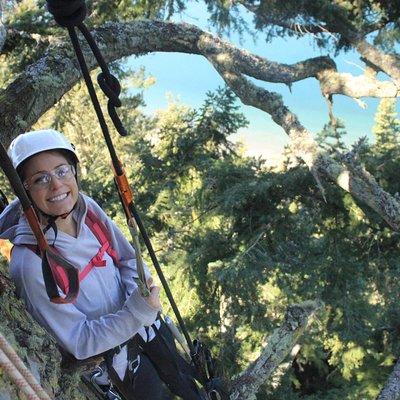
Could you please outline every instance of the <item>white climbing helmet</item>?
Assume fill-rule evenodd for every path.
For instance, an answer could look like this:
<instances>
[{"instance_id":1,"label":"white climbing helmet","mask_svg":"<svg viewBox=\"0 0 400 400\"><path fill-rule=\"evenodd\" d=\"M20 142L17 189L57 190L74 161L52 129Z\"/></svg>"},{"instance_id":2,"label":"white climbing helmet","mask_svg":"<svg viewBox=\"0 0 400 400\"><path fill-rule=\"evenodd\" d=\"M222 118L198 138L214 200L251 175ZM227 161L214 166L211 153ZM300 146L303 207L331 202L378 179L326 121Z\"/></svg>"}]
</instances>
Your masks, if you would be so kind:
<instances>
[{"instance_id":1,"label":"white climbing helmet","mask_svg":"<svg viewBox=\"0 0 400 400\"><path fill-rule=\"evenodd\" d=\"M63 134L53 129L46 129L44 130L40 130L27 132L16 137L11 143L8 150L8 154L13 164L14 168L17 168L24 161L34 155L44 151L60 149L71 152L76 162L79 162L73 145L65 138Z\"/></svg>"}]
</instances>

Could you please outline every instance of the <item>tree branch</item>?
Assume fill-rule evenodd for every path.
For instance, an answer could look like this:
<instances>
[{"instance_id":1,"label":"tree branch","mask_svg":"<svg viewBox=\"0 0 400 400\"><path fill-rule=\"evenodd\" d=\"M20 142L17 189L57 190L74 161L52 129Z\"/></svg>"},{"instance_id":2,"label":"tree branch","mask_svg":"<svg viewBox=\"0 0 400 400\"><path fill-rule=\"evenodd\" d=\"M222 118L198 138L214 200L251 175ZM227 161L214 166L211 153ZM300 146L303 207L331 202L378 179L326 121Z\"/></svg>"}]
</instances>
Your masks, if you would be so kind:
<instances>
[{"instance_id":1,"label":"tree branch","mask_svg":"<svg viewBox=\"0 0 400 400\"><path fill-rule=\"evenodd\" d=\"M282 97L279 95L256 86L247 79L232 69L232 64L229 54L221 54L213 50L213 43L208 40L199 44L203 49L203 53L207 55L209 59L228 85L234 91L244 104L250 105L267 112L278 125L282 127L291 139L291 146L295 154L307 164L320 186L319 174L333 181L356 198L366 203L374 210L396 231L400 230L400 203L392 196L381 188L372 176L360 166L349 161L346 166L341 165L331 158L320 149L310 133L302 125L295 114L290 111L283 102Z\"/></svg>"},{"instance_id":2,"label":"tree branch","mask_svg":"<svg viewBox=\"0 0 400 400\"><path fill-rule=\"evenodd\" d=\"M274 62L240 49L221 39L204 32L199 39L204 43L211 43L207 50L220 54L229 55L231 66L235 71L253 78L269 82L290 84L308 78L313 77L319 80L323 95L343 94L353 98L366 97L394 97L398 96L399 87L392 82L388 81L380 81L376 79L376 75L372 75L368 73L360 76L354 76L348 73L338 73L334 61L329 57L318 57L309 59L290 65Z\"/></svg>"},{"instance_id":3,"label":"tree branch","mask_svg":"<svg viewBox=\"0 0 400 400\"><path fill-rule=\"evenodd\" d=\"M368 43L366 40L354 35L351 40L354 46L361 56L372 64L378 67L382 71L394 79L398 90L400 90L400 57L394 54L387 54L379 50L375 47Z\"/></svg>"},{"instance_id":4,"label":"tree branch","mask_svg":"<svg viewBox=\"0 0 400 400\"><path fill-rule=\"evenodd\" d=\"M379 50L365 39L367 35L375 31L383 28L387 23L392 22L385 18L381 18L371 23L366 23L362 28L356 27L347 15L347 11L341 5L325 0L325 4L316 8L313 0L303 1L302 6L309 11L309 14L315 19L316 23L299 24L289 18L283 18L271 17L270 13L265 18L265 23L275 25L299 33L306 33L317 34L321 33L336 34L342 35L348 42L352 44L362 57L369 61L395 80L396 85L400 90L400 58L393 54L387 54ZM249 4L245 0L240 3L252 12L256 12L259 7ZM258 18L263 17L262 12L257 12ZM349 94L343 93L353 97L361 97Z\"/></svg>"},{"instance_id":5,"label":"tree branch","mask_svg":"<svg viewBox=\"0 0 400 400\"><path fill-rule=\"evenodd\" d=\"M395 83L388 81L380 81L376 79L376 75L369 74L368 69L364 75L354 76L348 73L339 73L333 70L324 70L316 74L319 81L323 95L328 96L339 94L345 95L357 99L361 97L375 97L380 98L391 97L395 97L399 96L400 87Z\"/></svg>"},{"instance_id":6,"label":"tree branch","mask_svg":"<svg viewBox=\"0 0 400 400\"><path fill-rule=\"evenodd\" d=\"M297 116L290 111L283 102L281 96L258 87L247 79L244 75L248 75L273 82L291 82L315 75L320 77L326 74L342 78L342 94L350 85L347 81L356 79L348 75L336 73L334 64L328 57L308 60L290 66L271 62L240 49L191 25L156 21L136 21L129 23L111 23L94 31L94 35L107 63L134 54L138 55L153 51L178 52L204 55L211 62L226 82L235 92L244 104L251 105L268 113L273 119L289 136L296 154L303 159L319 182L319 174L328 177L356 198L366 203L380 215L394 230L400 230L400 205L398 201L381 189L372 176L359 167L355 168L350 164L346 166L340 165L321 151L311 135L298 120ZM39 61L29 67L0 94L0 133L2 142L6 145L18 134L29 128L40 116L57 102L80 78L80 72L69 44L62 41L56 47L52 47ZM83 45L84 52L90 69L95 68L95 60ZM357 95L361 95L371 92L360 86ZM321 79L321 84L324 88L329 84L339 91L338 87Z\"/></svg>"},{"instance_id":7,"label":"tree branch","mask_svg":"<svg viewBox=\"0 0 400 400\"><path fill-rule=\"evenodd\" d=\"M376 400L400 400L400 360L398 360L384 387L381 391Z\"/></svg>"},{"instance_id":8,"label":"tree branch","mask_svg":"<svg viewBox=\"0 0 400 400\"><path fill-rule=\"evenodd\" d=\"M319 57L307 60L291 65L275 63L240 49L191 25L154 21L136 21L129 23L111 23L93 32L107 62L113 61L133 54L140 55L152 51L177 52L204 55L197 44L201 42L215 43L211 50L223 57L229 53L232 66L237 72L254 78L271 82L279 82L288 84L311 77L319 78L325 95L331 92L346 94L356 97L367 96L394 96L397 92L397 87L390 82L381 82L370 79L366 81L362 78L337 73L335 63L328 57ZM14 136L24 131L60 99L62 95L72 87L81 76L69 43L61 41L58 45L50 47L43 57L29 67L0 95L0 115L5 116L6 121L0 121L3 142L7 145ZM84 45L84 50L90 70L95 67L95 61Z\"/></svg>"},{"instance_id":9,"label":"tree branch","mask_svg":"<svg viewBox=\"0 0 400 400\"><path fill-rule=\"evenodd\" d=\"M314 315L317 310L323 307L323 303L316 301L308 301L302 303L289 306L286 312L282 326L274 331L272 335L268 338L268 343L262 350L259 358L255 361L232 382L232 388L230 400L248 400L253 399L259 388L266 381L292 350L300 336L302 335L310 320Z\"/></svg>"}]
</instances>

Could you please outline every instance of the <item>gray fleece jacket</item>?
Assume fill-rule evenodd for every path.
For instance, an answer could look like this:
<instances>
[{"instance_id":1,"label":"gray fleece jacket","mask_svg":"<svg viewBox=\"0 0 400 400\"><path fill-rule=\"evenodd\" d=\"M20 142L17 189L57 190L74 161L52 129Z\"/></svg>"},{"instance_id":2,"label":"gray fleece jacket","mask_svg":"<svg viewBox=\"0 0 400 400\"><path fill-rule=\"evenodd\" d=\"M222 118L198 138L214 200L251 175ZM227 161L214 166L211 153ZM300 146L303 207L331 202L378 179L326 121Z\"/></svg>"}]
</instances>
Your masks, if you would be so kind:
<instances>
[{"instance_id":1,"label":"gray fleece jacket","mask_svg":"<svg viewBox=\"0 0 400 400\"><path fill-rule=\"evenodd\" d=\"M11 276L16 285L18 294L24 299L28 310L39 323L54 336L59 344L78 359L84 359L101 353L125 342L139 331L143 326L150 325L156 320L157 312L143 300L133 279L137 277L135 253L131 246L116 225L107 216L94 200L80 193L77 205L73 213L73 217L77 223L77 239L61 231L57 234L55 245L60 253L81 271L97 253L100 247L100 243L85 223L85 216L88 208L94 211L108 229L112 240L112 246L116 251L120 259L119 267L115 266L111 257L106 253L103 258L106 262L106 267L96 267L81 281L79 295L73 304L54 304L48 299L42 274L40 257L24 245L37 243L23 213L18 200L13 201L3 212L0 217L0 238L9 239L14 245L10 265ZM45 234L50 244L55 240L54 231L51 229Z\"/></svg>"}]
</instances>

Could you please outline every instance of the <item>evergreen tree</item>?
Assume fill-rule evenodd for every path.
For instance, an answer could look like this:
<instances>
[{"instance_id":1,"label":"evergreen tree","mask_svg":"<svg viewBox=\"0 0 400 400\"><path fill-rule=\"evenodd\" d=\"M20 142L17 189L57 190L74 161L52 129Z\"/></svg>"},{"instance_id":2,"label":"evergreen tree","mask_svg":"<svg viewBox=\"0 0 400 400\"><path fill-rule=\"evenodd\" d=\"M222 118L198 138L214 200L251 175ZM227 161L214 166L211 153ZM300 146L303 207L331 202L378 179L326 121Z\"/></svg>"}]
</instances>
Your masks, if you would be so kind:
<instances>
[{"instance_id":1,"label":"evergreen tree","mask_svg":"<svg viewBox=\"0 0 400 400\"><path fill-rule=\"evenodd\" d=\"M347 133L345 127L344 122L340 120L336 120L334 125L331 121L329 123L325 124L322 131L317 134L317 140L321 147L325 149L329 153L333 155L337 152L342 152L342 153L346 151L346 147L342 139Z\"/></svg>"},{"instance_id":2,"label":"evergreen tree","mask_svg":"<svg viewBox=\"0 0 400 400\"><path fill-rule=\"evenodd\" d=\"M387 158L395 156L398 156L400 141L400 121L396 109L396 99L386 98L380 101L375 117L375 124L372 130L375 138L375 144L374 148L378 156Z\"/></svg>"},{"instance_id":3,"label":"evergreen tree","mask_svg":"<svg viewBox=\"0 0 400 400\"><path fill-rule=\"evenodd\" d=\"M398 173L400 165L400 121L396 109L396 100L392 99L382 99L377 110L375 117L375 124L372 130L375 138L375 143L371 149L373 155L368 161L372 172L378 180L381 186L393 193L400 193L400 184L398 178Z\"/></svg>"}]
</instances>

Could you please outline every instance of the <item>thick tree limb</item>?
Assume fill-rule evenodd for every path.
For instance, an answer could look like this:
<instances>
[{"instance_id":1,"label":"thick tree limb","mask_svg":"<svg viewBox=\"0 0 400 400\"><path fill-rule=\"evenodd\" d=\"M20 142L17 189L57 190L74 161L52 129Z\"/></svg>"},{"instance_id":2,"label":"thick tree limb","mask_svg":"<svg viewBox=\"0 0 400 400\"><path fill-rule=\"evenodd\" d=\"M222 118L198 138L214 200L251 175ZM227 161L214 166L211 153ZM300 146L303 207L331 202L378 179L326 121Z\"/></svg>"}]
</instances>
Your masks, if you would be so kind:
<instances>
[{"instance_id":1,"label":"thick tree limb","mask_svg":"<svg viewBox=\"0 0 400 400\"><path fill-rule=\"evenodd\" d=\"M356 78L349 75L336 73L333 61L326 57L308 60L290 66L271 62L258 56L253 55L191 25L170 23L157 21L137 21L130 23L112 23L94 31L95 38L107 62L134 54L138 55L151 51L181 52L202 55L212 62L214 66L228 84L245 104L249 104L270 114L275 122L282 127L289 136L294 150L304 160L319 183L319 175L328 177L356 198L363 201L376 211L394 230L400 230L400 203L381 189L372 176L358 167L340 165L321 151L309 132L302 126L297 117L283 103L281 96L256 86L245 75L268 81L287 83L313 76L319 77L322 86L332 85L338 93L340 88L332 83L337 76L342 80L341 93L349 91L358 97L367 94L371 95L371 85L361 85L357 80L357 89L353 84ZM61 41L59 45L50 49L39 61L29 67L0 94L0 133L2 142L7 145L13 137L27 129L46 111L56 103L81 77L70 45ZM93 69L95 65L93 57L86 52L89 69ZM381 82L376 81L375 94L382 94ZM387 83L390 94L394 95L392 83ZM321 77L330 75L326 82Z\"/></svg>"},{"instance_id":2,"label":"thick tree limb","mask_svg":"<svg viewBox=\"0 0 400 400\"><path fill-rule=\"evenodd\" d=\"M368 30L359 31L347 18L344 14L342 7L327 0L325 0L326 5L330 7L331 15L328 14L328 18L339 24L338 26L340 34L344 36L354 47L365 60L367 60L389 76L394 80L399 91L400 89L400 59L397 55L383 52L376 47L370 44L365 38L369 32ZM327 20L327 25L329 29L329 23Z\"/></svg>"},{"instance_id":3,"label":"thick tree limb","mask_svg":"<svg viewBox=\"0 0 400 400\"><path fill-rule=\"evenodd\" d=\"M166 52L179 52L195 54L203 54L198 45L199 41L214 43L214 52L222 54L230 54L233 68L239 73L270 82L280 82L288 84L310 77L314 77L320 80L325 95L330 92L346 94L356 97L366 96L391 97L396 95L397 87L390 82L381 82L370 78L367 85L363 78L337 73L334 62L328 57L319 57L290 65L275 63L240 49L191 25L170 23L157 21L136 21L131 23L111 23L93 32L107 61L113 61L134 54L138 55L149 52L161 51ZM0 131L6 144L15 136L30 126L67 91L76 83L80 76L69 42L61 42L58 46L53 47L36 63L32 65L15 80L0 96L0 115L5 119L0 122ZM94 67L94 58L88 55L89 69Z\"/></svg>"},{"instance_id":4,"label":"thick tree limb","mask_svg":"<svg viewBox=\"0 0 400 400\"><path fill-rule=\"evenodd\" d=\"M248 400L253 399L259 388L266 381L292 350L299 338L303 333L315 312L323 306L321 302L315 301L309 301L302 303L289 306L286 312L283 324L280 328L276 329L268 339L268 343L262 351L258 359L255 361L233 381L230 400Z\"/></svg>"},{"instance_id":5,"label":"thick tree limb","mask_svg":"<svg viewBox=\"0 0 400 400\"><path fill-rule=\"evenodd\" d=\"M376 47L372 45L365 39L368 34L384 27L389 21L385 18L380 18L371 23L366 23L361 30L352 23L348 18L347 11L340 4L325 0L325 5L316 7L314 0L306 0L302 2L304 9L308 10L307 14L308 18L311 16L321 23L309 24L297 24L290 20L273 17L269 14L265 16L265 23L274 25L297 32L314 34L321 33L338 33L347 39L354 47L362 57L378 67L382 71L394 79L398 90L400 90L400 58L396 55L383 52ZM251 6L247 6L248 2L244 0L240 2L249 10L256 13L260 19L259 7ZM345 94L356 98L361 96L345 93ZM321 13L321 9L326 9L322 12Z\"/></svg>"},{"instance_id":6,"label":"thick tree limb","mask_svg":"<svg viewBox=\"0 0 400 400\"><path fill-rule=\"evenodd\" d=\"M209 34L202 34L200 40L203 42L213 43L212 47L215 52L219 54L229 54L231 64L231 68L236 70L237 72L259 80L270 82L290 84L308 78L313 77L319 80L323 94L326 95L341 94L356 98L363 97L397 97L399 89L393 82L377 80L375 75L366 74L358 76L354 76L348 73L338 73L334 61L328 57L319 57L313 58L290 65L273 62L259 56L251 54Z\"/></svg>"},{"instance_id":7,"label":"thick tree limb","mask_svg":"<svg viewBox=\"0 0 400 400\"><path fill-rule=\"evenodd\" d=\"M400 400L400 360L398 360L384 387L377 398L377 400Z\"/></svg>"},{"instance_id":8,"label":"thick tree limb","mask_svg":"<svg viewBox=\"0 0 400 400\"><path fill-rule=\"evenodd\" d=\"M389 76L393 78L399 90L400 90L400 57L394 54L387 54L379 50L375 47L368 43L365 39L355 36L351 39L356 49L360 54L364 58L384 72Z\"/></svg>"},{"instance_id":9,"label":"thick tree limb","mask_svg":"<svg viewBox=\"0 0 400 400\"><path fill-rule=\"evenodd\" d=\"M380 98L389 97L398 97L400 88L395 83L387 81L378 81L374 76L367 73L359 76L354 76L348 73L339 73L333 70L324 70L317 74L316 76L320 83L322 93L326 96L330 96L336 94L342 94L357 99L361 97L376 97Z\"/></svg>"},{"instance_id":10,"label":"thick tree limb","mask_svg":"<svg viewBox=\"0 0 400 400\"><path fill-rule=\"evenodd\" d=\"M281 363L271 376L269 382L270 386L275 389L280 386L285 375L291 370L293 362L296 357L299 353L301 349L301 345L300 344L296 344L291 351L287 358L285 362Z\"/></svg>"},{"instance_id":11,"label":"thick tree limb","mask_svg":"<svg viewBox=\"0 0 400 400\"><path fill-rule=\"evenodd\" d=\"M229 54L218 53L214 49L214 44L207 40L200 44L204 52L228 85L232 88L244 104L251 105L268 113L277 124L282 127L291 139L291 146L296 155L305 161L314 175L318 184L320 183L319 175L327 177L335 182L342 188L350 193L356 198L366 203L380 215L394 230L400 230L400 204L394 197L387 193L380 187L372 176L360 166L350 162L345 166L338 163L328 156L321 150L308 131L302 126L297 117L285 105L280 95L261 88L252 83L233 69Z\"/></svg>"}]
</instances>

